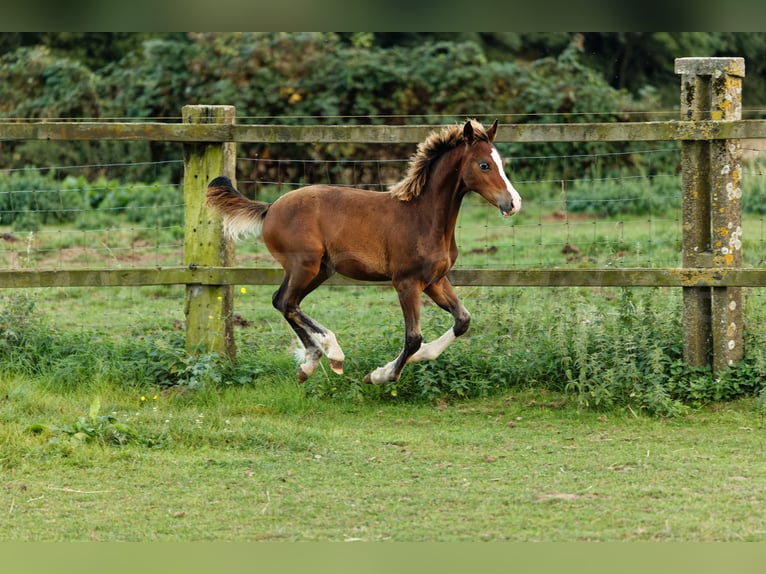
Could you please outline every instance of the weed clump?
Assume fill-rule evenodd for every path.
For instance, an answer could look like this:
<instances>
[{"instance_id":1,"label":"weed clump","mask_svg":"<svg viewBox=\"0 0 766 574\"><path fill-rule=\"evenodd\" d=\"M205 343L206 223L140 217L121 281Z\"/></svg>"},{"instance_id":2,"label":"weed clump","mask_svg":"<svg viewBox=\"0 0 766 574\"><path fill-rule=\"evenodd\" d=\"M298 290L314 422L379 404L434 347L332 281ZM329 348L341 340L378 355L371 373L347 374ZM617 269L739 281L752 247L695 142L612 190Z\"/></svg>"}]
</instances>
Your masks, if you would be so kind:
<instances>
[{"instance_id":1,"label":"weed clump","mask_svg":"<svg viewBox=\"0 0 766 574\"><path fill-rule=\"evenodd\" d=\"M96 443L105 446L124 446L130 444L138 444L149 447L156 447L161 446L167 441L167 437L148 435L137 430L128 424L120 421L113 415L100 414L101 400L97 396L92 402L87 416L81 416L71 423L65 424L56 424L45 422L32 423L25 430L35 434L44 434L49 436L49 443L54 444L65 443L69 445L90 444Z\"/></svg>"}]
</instances>

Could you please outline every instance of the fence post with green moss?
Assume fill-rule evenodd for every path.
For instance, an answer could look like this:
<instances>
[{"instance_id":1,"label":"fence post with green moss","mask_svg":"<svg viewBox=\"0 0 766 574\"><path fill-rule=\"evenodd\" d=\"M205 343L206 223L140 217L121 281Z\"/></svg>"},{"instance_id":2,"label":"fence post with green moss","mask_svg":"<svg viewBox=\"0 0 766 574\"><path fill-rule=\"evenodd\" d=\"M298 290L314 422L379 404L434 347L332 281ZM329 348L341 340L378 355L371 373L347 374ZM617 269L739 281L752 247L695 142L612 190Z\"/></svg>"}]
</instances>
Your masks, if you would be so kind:
<instances>
[{"instance_id":1,"label":"fence post with green moss","mask_svg":"<svg viewBox=\"0 0 766 574\"><path fill-rule=\"evenodd\" d=\"M234 244L223 237L220 218L211 214L205 205L206 184L215 177L225 174L235 183L236 144L229 142L195 142L184 144L184 263L188 268L207 267L227 267L234 263ZM186 319L186 346L189 351L215 352L222 356L235 357L235 345L232 323L233 285L192 283L186 285L185 315ZM192 124L234 124L236 109L232 106L214 106L190 105L182 109L183 123Z\"/></svg>"}]
</instances>

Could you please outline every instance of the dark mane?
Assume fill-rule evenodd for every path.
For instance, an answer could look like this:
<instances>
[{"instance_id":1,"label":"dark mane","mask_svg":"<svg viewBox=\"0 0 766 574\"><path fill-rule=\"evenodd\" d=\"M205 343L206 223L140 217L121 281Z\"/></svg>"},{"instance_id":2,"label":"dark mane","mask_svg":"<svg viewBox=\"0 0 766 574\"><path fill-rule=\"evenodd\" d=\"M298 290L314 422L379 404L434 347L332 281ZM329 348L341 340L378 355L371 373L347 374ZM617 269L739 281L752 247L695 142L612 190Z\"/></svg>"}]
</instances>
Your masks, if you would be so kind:
<instances>
[{"instance_id":1,"label":"dark mane","mask_svg":"<svg viewBox=\"0 0 766 574\"><path fill-rule=\"evenodd\" d=\"M402 201L409 201L419 196L426 182L430 168L434 160L466 142L463 132L463 124L448 126L439 131L431 133L425 140L419 144L417 150L410 160L406 176L399 182L391 186L389 191L393 196ZM470 122L473 128L475 138L486 141L490 141L484 127L475 120L471 119Z\"/></svg>"}]
</instances>

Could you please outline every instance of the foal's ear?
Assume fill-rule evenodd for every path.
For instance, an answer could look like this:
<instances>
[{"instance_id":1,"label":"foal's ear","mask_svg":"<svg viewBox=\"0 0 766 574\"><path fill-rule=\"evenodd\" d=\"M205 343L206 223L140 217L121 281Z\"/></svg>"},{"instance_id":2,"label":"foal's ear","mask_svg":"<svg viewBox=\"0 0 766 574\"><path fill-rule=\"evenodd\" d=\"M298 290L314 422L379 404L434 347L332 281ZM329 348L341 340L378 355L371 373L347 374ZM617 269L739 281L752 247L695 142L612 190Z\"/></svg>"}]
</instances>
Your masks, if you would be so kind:
<instances>
[{"instance_id":1,"label":"foal's ear","mask_svg":"<svg viewBox=\"0 0 766 574\"><path fill-rule=\"evenodd\" d=\"M497 119L496 119L490 128L486 130L486 133L488 137L490 142L493 142L495 138L498 125L498 123Z\"/></svg>"},{"instance_id":2,"label":"foal's ear","mask_svg":"<svg viewBox=\"0 0 766 574\"><path fill-rule=\"evenodd\" d=\"M472 124L469 119L465 124L463 130L464 139L468 145L472 144L474 140L474 132Z\"/></svg>"}]
</instances>

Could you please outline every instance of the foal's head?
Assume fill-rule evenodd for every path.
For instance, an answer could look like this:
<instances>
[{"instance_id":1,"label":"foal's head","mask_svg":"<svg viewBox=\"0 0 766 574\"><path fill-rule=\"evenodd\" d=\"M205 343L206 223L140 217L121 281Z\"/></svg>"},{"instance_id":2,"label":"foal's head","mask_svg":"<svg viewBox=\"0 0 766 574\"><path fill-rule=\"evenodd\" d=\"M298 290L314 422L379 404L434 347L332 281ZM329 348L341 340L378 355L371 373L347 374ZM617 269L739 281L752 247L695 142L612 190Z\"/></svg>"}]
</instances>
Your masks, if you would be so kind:
<instances>
[{"instance_id":1,"label":"foal's head","mask_svg":"<svg viewBox=\"0 0 766 574\"><path fill-rule=\"evenodd\" d=\"M499 208L503 216L507 217L519 212L521 205L521 198L507 177L504 170L504 162L497 149L493 144L497 129L497 120L486 130L477 122L469 119L463 127L463 137L465 141L466 148L461 175L462 180L467 188L478 193L491 204Z\"/></svg>"},{"instance_id":2,"label":"foal's head","mask_svg":"<svg viewBox=\"0 0 766 574\"><path fill-rule=\"evenodd\" d=\"M420 195L432 173L432 169L436 164L441 169L452 170L455 166L440 163L436 161L453 150L462 149L464 153L460 165L460 178L467 189L475 191L481 195L491 204L499 208L503 216L509 216L519 212L521 205L521 198L505 175L502 158L493 144L497 129L497 120L487 130L476 120L468 120L462 127L458 125L449 126L432 134L418 146L417 151L411 159L406 177L401 181L391 187L391 193L401 201L410 201Z\"/></svg>"}]
</instances>

